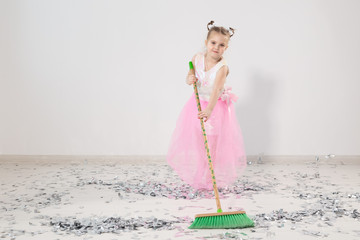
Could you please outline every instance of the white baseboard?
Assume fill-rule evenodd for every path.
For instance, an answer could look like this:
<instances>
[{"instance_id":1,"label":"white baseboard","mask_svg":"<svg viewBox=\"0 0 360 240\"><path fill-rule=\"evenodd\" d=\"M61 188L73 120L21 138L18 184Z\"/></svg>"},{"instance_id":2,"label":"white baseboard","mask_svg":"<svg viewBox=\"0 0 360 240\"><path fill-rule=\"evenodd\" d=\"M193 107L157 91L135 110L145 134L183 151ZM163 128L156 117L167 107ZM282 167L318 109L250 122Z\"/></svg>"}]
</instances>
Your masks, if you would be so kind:
<instances>
[{"instance_id":1,"label":"white baseboard","mask_svg":"<svg viewBox=\"0 0 360 240\"><path fill-rule=\"evenodd\" d=\"M262 157L262 162L265 163L280 163L284 164L289 163L297 163L299 164L315 162L334 164L338 163L355 164L360 164L360 155L337 155L333 156L319 155L265 155L263 156ZM247 157L247 160L256 163L260 162L259 161L259 157L257 154L256 156L252 155Z\"/></svg>"},{"instance_id":2,"label":"white baseboard","mask_svg":"<svg viewBox=\"0 0 360 240\"><path fill-rule=\"evenodd\" d=\"M162 163L160 162L166 163L166 159L165 155L0 155L0 162L4 163L7 162L26 162L30 163L53 162L81 162L85 161L92 162L110 162L133 163ZM247 161L255 164L260 163L268 164L266 163L277 163L281 164L292 163L292 164L296 163L300 164L312 162L316 162L317 156L313 155L263 155L260 162L258 155L251 155L247 156ZM360 164L360 155L338 155L330 157L319 155L319 162L333 164L340 163L345 164Z\"/></svg>"},{"instance_id":3,"label":"white baseboard","mask_svg":"<svg viewBox=\"0 0 360 240\"><path fill-rule=\"evenodd\" d=\"M0 155L0 162L81 162L85 161L92 162L117 162L128 163L157 162L166 162L165 156L161 155L157 156L158 155Z\"/></svg>"}]
</instances>

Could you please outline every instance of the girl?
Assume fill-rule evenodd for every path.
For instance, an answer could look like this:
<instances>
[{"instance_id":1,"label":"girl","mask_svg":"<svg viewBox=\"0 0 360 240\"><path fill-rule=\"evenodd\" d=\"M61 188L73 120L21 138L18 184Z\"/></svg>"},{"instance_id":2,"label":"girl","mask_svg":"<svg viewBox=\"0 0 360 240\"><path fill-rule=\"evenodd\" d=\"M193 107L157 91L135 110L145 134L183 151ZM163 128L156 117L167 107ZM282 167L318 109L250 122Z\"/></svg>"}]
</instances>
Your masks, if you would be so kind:
<instances>
[{"instance_id":1,"label":"girl","mask_svg":"<svg viewBox=\"0 0 360 240\"><path fill-rule=\"evenodd\" d=\"M181 112L171 139L170 145L167 156L167 160L170 166L177 172L181 179L196 189L212 189L211 175L209 170L207 157L199 118L204 119L204 123L216 178L217 186L221 188L233 183L237 177L237 173L245 168L246 164L246 160L241 131L238 125L232 101L236 101L236 96L231 92L231 88L224 86L229 70L226 62L222 55L228 47L229 39L234 35L234 29L215 26L213 20L207 24L208 32L207 38L205 41L206 51L198 53L192 58L195 70L195 76L188 73L185 83L192 85L196 80L202 111L198 113L196 99L193 93Z\"/></svg>"}]
</instances>

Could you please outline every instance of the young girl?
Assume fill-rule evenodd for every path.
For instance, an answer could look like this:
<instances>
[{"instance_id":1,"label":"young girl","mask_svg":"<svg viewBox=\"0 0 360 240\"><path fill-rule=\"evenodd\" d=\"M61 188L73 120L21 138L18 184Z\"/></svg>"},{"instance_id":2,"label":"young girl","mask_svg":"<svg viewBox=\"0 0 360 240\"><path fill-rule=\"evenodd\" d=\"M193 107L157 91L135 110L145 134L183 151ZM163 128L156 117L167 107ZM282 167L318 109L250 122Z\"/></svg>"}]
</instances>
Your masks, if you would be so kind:
<instances>
[{"instance_id":1,"label":"young girl","mask_svg":"<svg viewBox=\"0 0 360 240\"><path fill-rule=\"evenodd\" d=\"M212 189L212 184L200 121L201 117L204 121L205 128L216 178L217 185L219 188L227 186L235 181L240 170L244 169L246 165L246 160L241 131L236 119L234 108L232 101L236 101L236 96L231 92L231 88L224 86L229 70L226 62L222 55L228 47L228 43L235 31L231 28L227 29L223 27L215 26L213 20L207 24L208 32L207 39L205 40L206 52L198 53L192 58L195 70L195 76L188 73L186 80L187 84L192 85L196 80L202 111L198 113L196 99L193 93L181 112L171 139L170 145L167 156L167 160L170 166L177 172L181 179L196 189Z\"/></svg>"}]
</instances>

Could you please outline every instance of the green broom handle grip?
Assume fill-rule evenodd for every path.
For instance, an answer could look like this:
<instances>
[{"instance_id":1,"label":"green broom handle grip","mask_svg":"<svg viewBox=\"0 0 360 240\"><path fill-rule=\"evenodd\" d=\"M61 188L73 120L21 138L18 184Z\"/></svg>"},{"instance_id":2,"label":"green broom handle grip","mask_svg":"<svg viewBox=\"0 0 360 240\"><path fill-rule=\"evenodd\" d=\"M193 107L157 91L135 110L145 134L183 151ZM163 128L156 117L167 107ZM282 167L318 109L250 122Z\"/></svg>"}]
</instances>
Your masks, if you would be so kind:
<instances>
[{"instance_id":1,"label":"green broom handle grip","mask_svg":"<svg viewBox=\"0 0 360 240\"><path fill-rule=\"evenodd\" d=\"M203 133L205 147L207 154L209 169L211 173L213 185L213 188L216 200L217 208L217 212L222 212L219 196L218 190L217 188L215 176L209 148L206 134L203 120L201 117L200 121ZM196 80L193 85L197 103L198 111L199 112L201 112L201 107L197 86ZM189 62L190 72L191 74L195 75L195 72L194 67L192 61Z\"/></svg>"}]
</instances>

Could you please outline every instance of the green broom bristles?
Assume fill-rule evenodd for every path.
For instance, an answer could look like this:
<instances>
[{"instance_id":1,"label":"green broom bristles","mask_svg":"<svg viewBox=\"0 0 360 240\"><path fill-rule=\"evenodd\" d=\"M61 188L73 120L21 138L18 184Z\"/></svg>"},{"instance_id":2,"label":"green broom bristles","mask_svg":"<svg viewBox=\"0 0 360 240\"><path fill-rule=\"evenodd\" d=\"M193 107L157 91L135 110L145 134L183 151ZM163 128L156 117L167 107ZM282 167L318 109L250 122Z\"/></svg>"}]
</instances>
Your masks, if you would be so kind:
<instances>
[{"instance_id":1,"label":"green broom bristles","mask_svg":"<svg viewBox=\"0 0 360 240\"><path fill-rule=\"evenodd\" d=\"M228 214L226 215L210 216L196 217L189 229L220 229L241 228L254 227L254 222L245 214Z\"/></svg>"}]
</instances>

